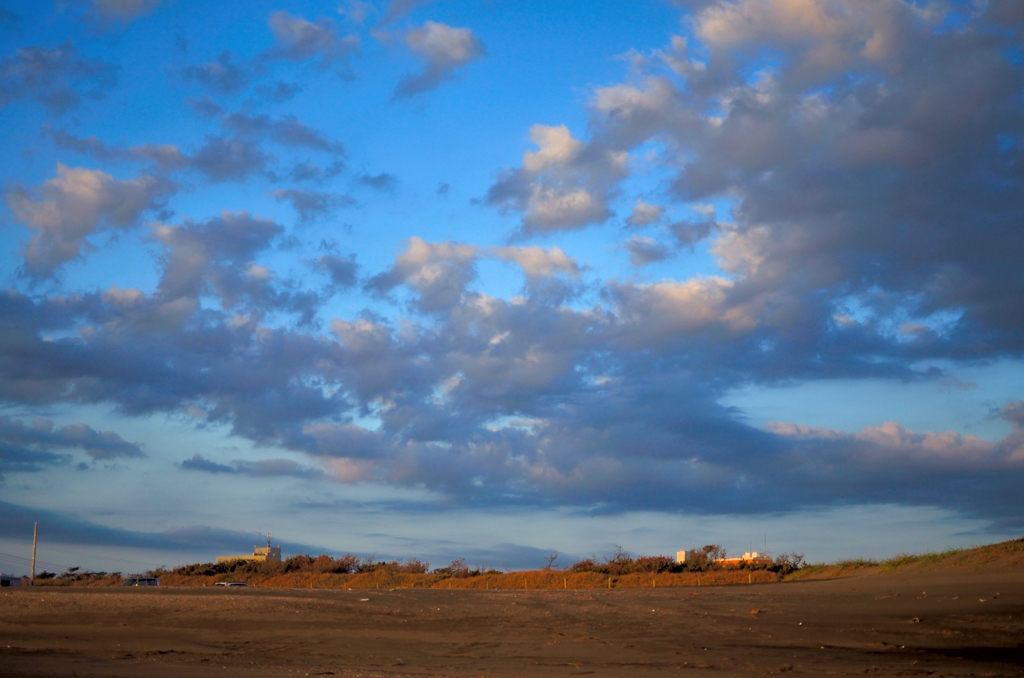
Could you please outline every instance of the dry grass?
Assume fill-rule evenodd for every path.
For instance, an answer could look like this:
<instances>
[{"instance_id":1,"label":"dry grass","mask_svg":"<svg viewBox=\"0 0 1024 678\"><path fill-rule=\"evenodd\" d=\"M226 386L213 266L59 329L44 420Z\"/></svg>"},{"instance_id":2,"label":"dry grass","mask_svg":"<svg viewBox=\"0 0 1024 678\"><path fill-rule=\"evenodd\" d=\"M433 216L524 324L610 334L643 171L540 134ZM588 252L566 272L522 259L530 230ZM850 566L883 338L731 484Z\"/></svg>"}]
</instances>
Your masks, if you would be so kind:
<instances>
[{"instance_id":1,"label":"dry grass","mask_svg":"<svg viewBox=\"0 0 1024 678\"><path fill-rule=\"evenodd\" d=\"M908 554L904 553L882 561L861 559L840 561L828 564L823 563L808 565L785 577L787 581L811 578L830 578L847 575L855 572L873 569L880 573L888 573L911 568L927 570L949 567L957 568L962 567L976 568L993 563L1009 566L1024 566L1024 538L966 549L950 549L945 551L920 554Z\"/></svg>"},{"instance_id":2,"label":"dry grass","mask_svg":"<svg viewBox=\"0 0 1024 678\"><path fill-rule=\"evenodd\" d=\"M616 576L595 572L571 572L556 570L539 570L457 577L435 574L397 573L379 570L374 572L350 574L295 572L268 576L255 573L236 573L229 575L202 576L161 573L161 585L193 587L211 586L221 581L244 581L252 586L272 588L300 588L329 589L340 588L363 589L428 588L437 589L479 589L502 590L636 588L657 588L778 582L781 578L778 574L764 570L724 570L699 573L662 573L652 574L638 573Z\"/></svg>"}]
</instances>

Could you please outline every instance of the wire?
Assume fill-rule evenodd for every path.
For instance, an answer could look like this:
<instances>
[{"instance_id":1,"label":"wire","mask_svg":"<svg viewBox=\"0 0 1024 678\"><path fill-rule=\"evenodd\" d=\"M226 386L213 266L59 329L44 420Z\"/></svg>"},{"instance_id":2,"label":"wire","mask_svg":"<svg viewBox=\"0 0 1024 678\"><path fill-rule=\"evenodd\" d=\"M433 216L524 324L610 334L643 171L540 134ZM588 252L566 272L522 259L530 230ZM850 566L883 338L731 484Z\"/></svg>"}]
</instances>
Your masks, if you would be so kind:
<instances>
[{"instance_id":1,"label":"wire","mask_svg":"<svg viewBox=\"0 0 1024 678\"><path fill-rule=\"evenodd\" d=\"M155 566L154 561L140 561L104 555L97 555L91 552L71 551L47 545L45 550L61 553L78 557L88 557L101 560L121 562L139 565L151 566Z\"/></svg>"}]
</instances>

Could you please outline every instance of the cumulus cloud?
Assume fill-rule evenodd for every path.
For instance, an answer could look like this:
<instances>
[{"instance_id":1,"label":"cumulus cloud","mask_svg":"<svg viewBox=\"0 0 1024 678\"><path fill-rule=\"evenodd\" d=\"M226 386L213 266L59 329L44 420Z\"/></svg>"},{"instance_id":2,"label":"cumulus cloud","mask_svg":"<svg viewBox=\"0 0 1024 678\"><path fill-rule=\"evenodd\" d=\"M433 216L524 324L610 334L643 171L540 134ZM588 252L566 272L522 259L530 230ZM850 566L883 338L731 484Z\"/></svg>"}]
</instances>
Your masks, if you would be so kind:
<instances>
[{"instance_id":1,"label":"cumulus cloud","mask_svg":"<svg viewBox=\"0 0 1024 678\"><path fill-rule=\"evenodd\" d=\"M397 185L397 178L391 174L386 172L382 172L375 175L365 174L360 175L357 179L361 184L376 190L390 193L394 191Z\"/></svg>"},{"instance_id":2,"label":"cumulus cloud","mask_svg":"<svg viewBox=\"0 0 1024 678\"><path fill-rule=\"evenodd\" d=\"M208 101L192 102L205 111L206 117L217 117L223 126L232 136L217 134L206 135L201 145L191 155L172 144L145 144L127 147L112 146L95 136L80 138L46 124L42 131L59 147L69 149L86 156L107 160L147 161L154 164L160 171L168 173L193 168L215 181L239 180L255 174L274 175L268 168L275 156L264 151L260 144L265 139L289 148L314 150L331 155L335 158L325 169L305 161L293 167L290 173L295 180L322 180L338 175L344 168L344 145L290 116L279 118L241 113L225 114L221 108ZM388 175L382 175L382 180L394 180Z\"/></svg>"},{"instance_id":3,"label":"cumulus cloud","mask_svg":"<svg viewBox=\"0 0 1024 678\"><path fill-rule=\"evenodd\" d=\"M640 60L648 76L596 90L592 104L594 133L616 148L628 149L656 138L663 145L660 161L680 168L672 184L673 197L685 203L721 198L733 201L735 223L724 229L714 221L675 224L672 230L682 247L714 234L713 248L724 270L741 276L729 296L745 303L754 295L771 296L781 324L800 314L830 314L834 311L818 304L823 290L845 290L878 319L877 328L906 322L927 327L927 318L944 312L960 318L941 335L952 353L977 351L977 330L984 327L992 348L1018 351L1022 334L1018 323L1024 278L1003 254L1022 246L1020 233L1000 226L1020 220L1024 204L1013 197L1020 179L1007 163L1019 154L1021 104L1017 92L1021 66L1007 59L1005 49L1019 49L1020 33L993 31L995 22L1008 20L999 8L960 17L962 31L935 30L957 10L932 6L926 11L904 0L867 3L825 1L743 0L705 3L690 16L691 39L675 38L669 49ZM940 335L917 334L921 343Z\"/></svg>"},{"instance_id":4,"label":"cumulus cloud","mask_svg":"<svg viewBox=\"0 0 1024 678\"><path fill-rule=\"evenodd\" d=\"M25 271L32 277L40 278L52 275L59 266L80 256L87 237L104 229L132 227L136 224L141 213L158 205L158 200L173 189L173 185L157 176L142 176L129 180L118 180L103 171L69 167L58 163L56 177L46 181L35 192L20 187L7 190L6 200L18 219L34 232L24 248Z\"/></svg>"},{"instance_id":5,"label":"cumulus cloud","mask_svg":"<svg viewBox=\"0 0 1024 678\"><path fill-rule=\"evenodd\" d=\"M672 254L671 250L666 246L648 237L634 236L622 246L629 252L631 265L638 267L648 265L669 258Z\"/></svg>"},{"instance_id":6,"label":"cumulus cloud","mask_svg":"<svg viewBox=\"0 0 1024 678\"><path fill-rule=\"evenodd\" d=\"M264 152L257 142L245 139L231 138L218 135L207 135L203 143L189 159L189 165L204 174L213 181L239 180L253 174L262 174L266 172L271 156Z\"/></svg>"},{"instance_id":7,"label":"cumulus cloud","mask_svg":"<svg viewBox=\"0 0 1024 678\"><path fill-rule=\"evenodd\" d=\"M280 307L284 311L290 303L307 298L283 296L271 286L269 270L255 263L256 256L269 247L272 240L283 233L283 227L271 220L256 217L244 212L225 212L218 217L199 222L187 221L179 226L159 224L154 227L153 235L167 250L164 270L158 285L158 295L166 301L187 299L196 304L203 294L216 294L225 308L232 308L244 303L249 311L262 311Z\"/></svg>"},{"instance_id":8,"label":"cumulus cloud","mask_svg":"<svg viewBox=\"0 0 1024 678\"><path fill-rule=\"evenodd\" d=\"M624 246L638 265L706 241L721 274L652 281L582 279L585 266L558 247L492 247L411 237L391 263L365 272L326 245L309 264L330 282L314 294L273 268L271 250L286 232L277 222L238 212L152 227L161 275L155 291L118 288L61 297L0 292L0 398L15 404L104 403L130 415L186 411L252 441L306 454L334 480L379 482L424 489L454 501L478 505L561 505L592 508L759 512L850 502L885 502L942 506L1019 526L1023 405L1011 401L998 410L1013 432L996 442L946 431L916 432L891 422L850 433L783 422L757 430L720 401L736 386L837 378L930 379L941 373L922 364L1020 355L1023 281L1021 270L1020 103L1017 12L995 2L944 30L943 6L920 7L896 0L875 2L739 0L701 2L687 20L687 36L652 54L636 55L628 82L594 89L586 140L561 127L535 126L521 166L503 171L488 193L487 204L522 216L521 236L539 235L604 222L627 177L630 154L671 175L658 201L696 216L672 224L653 204L633 202L630 225L662 227L665 241L635 237ZM373 294L408 303L392 318L378 308L316 324L326 297L362 283ZM475 288L479 259L509 261L522 269L528 284L506 299ZM246 114L225 122L239 144L272 138L278 119ZM9 462L39 469L64 461L29 445L10 442ZM260 470L200 457L181 462L209 472L252 474ZM318 210L317 193L270 194L299 208L301 199ZM296 164L296 175L319 181L331 170ZM570 279L588 293L558 293ZM204 104L211 117L227 118L221 109ZM25 205L46 203L42 188ZM82 152L102 152L86 138ZM244 169L209 176L244 176Z\"/></svg>"},{"instance_id":9,"label":"cumulus cloud","mask_svg":"<svg viewBox=\"0 0 1024 678\"><path fill-rule=\"evenodd\" d=\"M423 63L423 71L418 74L404 76L394 91L396 97L410 97L436 88L444 82L452 78L456 69L485 55L483 45L470 29L452 27L442 23L427 21L423 26L412 30L406 35L406 42L409 48Z\"/></svg>"},{"instance_id":10,"label":"cumulus cloud","mask_svg":"<svg viewBox=\"0 0 1024 678\"><path fill-rule=\"evenodd\" d=\"M406 250L396 258L394 265L387 271L371 278L366 285L369 290L385 294L399 285L405 285L417 292L416 305L426 312L445 310L458 303L464 292L466 285L476 277L475 264L477 249L472 246L449 243L429 243L414 235L407 242Z\"/></svg>"},{"instance_id":11,"label":"cumulus cloud","mask_svg":"<svg viewBox=\"0 0 1024 678\"><path fill-rule=\"evenodd\" d=\"M609 150L596 143L586 143L574 138L566 126L553 127L534 124L529 133L538 150L525 153L522 168L504 171L496 183L489 188L486 200L489 205L504 211L514 210L523 213L521 228L524 234L572 229L606 221L612 214L608 204L615 182L628 175L625 153Z\"/></svg>"},{"instance_id":12,"label":"cumulus cloud","mask_svg":"<svg viewBox=\"0 0 1024 678\"><path fill-rule=\"evenodd\" d=\"M113 431L98 431L83 423L75 423L57 427L51 421L44 419L36 419L28 423L7 417L0 417L0 444L9 446L30 447L38 453L41 459L57 460L60 455L53 455L48 451L54 449L80 448L94 460L108 460L118 458L136 458L146 456L138 444L127 441ZM8 452L16 448L8 446Z\"/></svg>"},{"instance_id":13,"label":"cumulus cloud","mask_svg":"<svg viewBox=\"0 0 1024 678\"><path fill-rule=\"evenodd\" d=\"M177 146L170 144L146 144L124 148L110 146L96 136L82 138L73 136L63 129L55 130L48 125L43 125L43 131L57 147L74 151L84 156L105 160L125 160L142 161L152 163L162 172L171 172L188 166L190 160Z\"/></svg>"},{"instance_id":14,"label":"cumulus cloud","mask_svg":"<svg viewBox=\"0 0 1024 678\"><path fill-rule=\"evenodd\" d=\"M297 190L293 189L278 189L270 193L279 202L286 201L290 203L299 215L301 222L306 223L333 214L337 209L354 204L354 199L349 196L330 193Z\"/></svg>"},{"instance_id":15,"label":"cumulus cloud","mask_svg":"<svg viewBox=\"0 0 1024 678\"><path fill-rule=\"evenodd\" d=\"M335 255L328 254L319 256L314 262L314 266L318 269L325 272L329 275L332 286L338 289L347 289L355 286L357 279L358 266L355 261L355 256L341 257Z\"/></svg>"},{"instance_id":16,"label":"cumulus cloud","mask_svg":"<svg viewBox=\"0 0 1024 678\"><path fill-rule=\"evenodd\" d=\"M84 98L101 98L106 90L113 86L116 80L117 68L102 61L82 57L71 41L53 48L37 47L21 47L0 62L0 106L6 106L16 100L25 98L34 100L54 113L63 113L79 105Z\"/></svg>"},{"instance_id":17,"label":"cumulus cloud","mask_svg":"<svg viewBox=\"0 0 1024 678\"><path fill-rule=\"evenodd\" d=\"M221 94L236 94L248 86L251 77L246 65L234 62L232 53L228 50L223 50L215 60L198 66L187 66L182 69L182 74L188 79L196 82L208 89Z\"/></svg>"},{"instance_id":18,"label":"cumulus cloud","mask_svg":"<svg viewBox=\"0 0 1024 678\"><path fill-rule=\"evenodd\" d=\"M641 227L657 223L662 220L665 213L664 207L647 203L639 199L637 199L627 220L627 224L632 227Z\"/></svg>"},{"instance_id":19,"label":"cumulus cloud","mask_svg":"<svg viewBox=\"0 0 1024 678\"><path fill-rule=\"evenodd\" d=\"M322 71L337 65L343 73L348 73L347 58L359 49L360 43L358 36L354 35L341 36L337 32L333 22L328 18L320 18L315 23L283 11L278 11L271 15L268 23L277 44L265 53L268 58L294 61L319 60L318 67Z\"/></svg>"},{"instance_id":20,"label":"cumulus cloud","mask_svg":"<svg viewBox=\"0 0 1024 678\"><path fill-rule=\"evenodd\" d=\"M559 247L544 248L537 246L521 247L507 246L492 249L493 256L501 260L513 262L519 265L528 279L535 279L541 277L548 277L558 274L565 274L576 278L581 272L581 268L574 259L568 256Z\"/></svg>"},{"instance_id":21,"label":"cumulus cloud","mask_svg":"<svg viewBox=\"0 0 1024 678\"><path fill-rule=\"evenodd\" d=\"M265 115L250 115L243 113L233 113L223 117L223 126L241 136L267 136L277 142L289 146L304 147L340 155L344 155L344 148L341 142L329 139L320 132L309 127L292 116L275 119Z\"/></svg>"}]
</instances>

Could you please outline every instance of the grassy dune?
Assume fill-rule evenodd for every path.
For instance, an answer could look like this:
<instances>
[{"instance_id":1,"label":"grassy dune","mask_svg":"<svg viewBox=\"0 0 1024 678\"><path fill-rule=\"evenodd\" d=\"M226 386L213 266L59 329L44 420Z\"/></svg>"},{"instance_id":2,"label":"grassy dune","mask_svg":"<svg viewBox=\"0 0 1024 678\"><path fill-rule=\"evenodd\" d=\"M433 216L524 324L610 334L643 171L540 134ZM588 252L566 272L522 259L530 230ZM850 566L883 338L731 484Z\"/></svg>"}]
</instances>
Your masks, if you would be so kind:
<instances>
[{"instance_id":1,"label":"grassy dune","mask_svg":"<svg viewBox=\"0 0 1024 678\"><path fill-rule=\"evenodd\" d=\"M785 577L787 581L818 578L829 578L854 574L880 574L911 570L928 571L945 568L1024 567L1024 538L965 549L956 549L920 554L900 554L886 560L860 559L807 565Z\"/></svg>"}]
</instances>

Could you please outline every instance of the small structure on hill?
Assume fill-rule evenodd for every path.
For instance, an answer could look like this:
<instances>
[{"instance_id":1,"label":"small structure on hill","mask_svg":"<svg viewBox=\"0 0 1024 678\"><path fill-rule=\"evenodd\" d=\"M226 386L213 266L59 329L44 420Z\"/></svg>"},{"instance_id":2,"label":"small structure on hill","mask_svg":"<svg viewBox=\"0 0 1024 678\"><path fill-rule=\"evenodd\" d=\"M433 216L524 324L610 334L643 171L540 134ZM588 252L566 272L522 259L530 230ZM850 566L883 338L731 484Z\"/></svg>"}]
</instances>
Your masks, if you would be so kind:
<instances>
[{"instance_id":1,"label":"small structure on hill","mask_svg":"<svg viewBox=\"0 0 1024 678\"><path fill-rule=\"evenodd\" d=\"M681 564L692 561L694 560L698 552L694 550L682 550L676 552L676 563Z\"/></svg>"},{"instance_id":2,"label":"small structure on hill","mask_svg":"<svg viewBox=\"0 0 1024 678\"><path fill-rule=\"evenodd\" d=\"M0 573L0 587L16 587L20 586L22 582L22 576L9 575Z\"/></svg>"},{"instance_id":3,"label":"small structure on hill","mask_svg":"<svg viewBox=\"0 0 1024 678\"><path fill-rule=\"evenodd\" d=\"M741 558L727 558L717 559L714 563L727 567L737 567L741 565L770 565L774 562L772 558L765 553L759 552L745 552Z\"/></svg>"},{"instance_id":4,"label":"small structure on hill","mask_svg":"<svg viewBox=\"0 0 1024 678\"><path fill-rule=\"evenodd\" d=\"M238 561L271 562L282 562L281 546L271 546L271 536L268 532L266 547L255 546L251 555L235 555L217 556L216 563L226 563Z\"/></svg>"}]
</instances>

